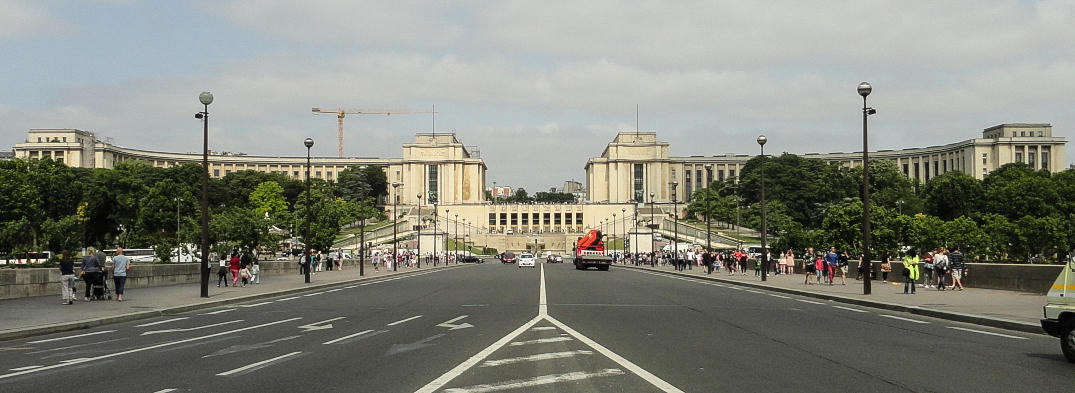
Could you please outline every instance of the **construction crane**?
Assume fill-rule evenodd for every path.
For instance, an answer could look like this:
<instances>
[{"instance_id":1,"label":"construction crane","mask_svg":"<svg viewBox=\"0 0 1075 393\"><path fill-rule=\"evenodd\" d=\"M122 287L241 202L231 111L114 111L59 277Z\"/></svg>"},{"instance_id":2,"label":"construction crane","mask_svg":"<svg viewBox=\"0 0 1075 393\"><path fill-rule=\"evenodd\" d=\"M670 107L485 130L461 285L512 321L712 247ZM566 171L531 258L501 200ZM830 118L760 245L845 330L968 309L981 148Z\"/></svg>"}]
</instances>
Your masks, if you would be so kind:
<instances>
[{"instance_id":1,"label":"construction crane","mask_svg":"<svg viewBox=\"0 0 1075 393\"><path fill-rule=\"evenodd\" d=\"M382 114L386 115L399 114L435 114L438 112L430 111L390 110L345 109L341 108L333 109L325 109L314 107L311 111L316 114L320 113L327 114L336 114L338 119L338 157L343 158L343 123L346 114Z\"/></svg>"}]
</instances>

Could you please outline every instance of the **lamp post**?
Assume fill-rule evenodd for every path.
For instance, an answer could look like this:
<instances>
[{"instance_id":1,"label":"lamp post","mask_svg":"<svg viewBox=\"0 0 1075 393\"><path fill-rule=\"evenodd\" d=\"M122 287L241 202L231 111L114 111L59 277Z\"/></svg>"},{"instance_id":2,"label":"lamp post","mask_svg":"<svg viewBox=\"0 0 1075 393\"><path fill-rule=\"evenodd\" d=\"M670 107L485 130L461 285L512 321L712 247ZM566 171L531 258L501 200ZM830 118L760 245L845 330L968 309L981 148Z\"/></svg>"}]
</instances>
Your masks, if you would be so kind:
<instances>
[{"instance_id":1,"label":"lamp post","mask_svg":"<svg viewBox=\"0 0 1075 393\"><path fill-rule=\"evenodd\" d=\"M655 195L654 191L649 193L651 207L650 211L651 213L650 222L649 226L651 230L651 266L655 265L655 262L657 254L655 247L655 233L657 226L655 219Z\"/></svg>"},{"instance_id":2,"label":"lamp post","mask_svg":"<svg viewBox=\"0 0 1075 393\"><path fill-rule=\"evenodd\" d=\"M418 204L417 237L417 257L416 255L417 268L421 268L422 249L421 248L421 230L423 222L421 211L421 204L422 194L418 193L417 196Z\"/></svg>"},{"instance_id":3,"label":"lamp post","mask_svg":"<svg viewBox=\"0 0 1075 393\"><path fill-rule=\"evenodd\" d=\"M670 182L672 190L671 194L674 207L673 211L674 217L674 225L673 248L673 259L677 267L679 266L678 261L679 256L678 253L678 206L677 191L678 183L679 182L675 181Z\"/></svg>"},{"instance_id":4,"label":"lamp post","mask_svg":"<svg viewBox=\"0 0 1075 393\"><path fill-rule=\"evenodd\" d=\"M182 200L178 198L174 198L177 205L176 211L177 217L176 215L177 230L176 234L177 240L177 262L181 262L182 250L182 246L179 232L180 230L180 216L179 218L180 211L180 207L179 202ZM202 261L208 263L207 259Z\"/></svg>"},{"instance_id":5,"label":"lamp post","mask_svg":"<svg viewBox=\"0 0 1075 393\"><path fill-rule=\"evenodd\" d=\"M448 229L450 229L450 223L448 222L450 215L450 209L446 209L446 225L444 237L445 239L444 243L445 259L445 265L449 264L448 263L448 255L449 257L447 246L447 241L449 237Z\"/></svg>"},{"instance_id":6,"label":"lamp post","mask_svg":"<svg viewBox=\"0 0 1075 393\"><path fill-rule=\"evenodd\" d=\"M769 267L769 263L768 258L769 254L766 243L766 228L766 210L765 187L764 157L764 146L768 139L763 135L757 136L757 142L760 146L761 152L761 163L760 167L761 173L761 246L762 250L761 261L762 266L761 273L761 281L767 281L767 271Z\"/></svg>"},{"instance_id":7,"label":"lamp post","mask_svg":"<svg viewBox=\"0 0 1075 393\"><path fill-rule=\"evenodd\" d=\"M393 242L392 261L393 271L398 271L398 249L397 251L398 243L398 225L397 218L398 220L397 211L398 187L403 184L399 182L392 182L391 185L393 188L393 195L392 199L393 203L393 218L392 222L393 228Z\"/></svg>"},{"instance_id":8,"label":"lamp post","mask_svg":"<svg viewBox=\"0 0 1075 393\"><path fill-rule=\"evenodd\" d=\"M858 85L857 90L863 101L862 115L863 125L862 129L863 139L863 239L863 264L866 266L859 266L864 270L863 289L863 293L867 295L871 293L871 283L870 272L872 271L870 250L871 244L870 211L869 170L867 120L868 116L877 113L874 108L867 107L867 97L872 91L872 87L868 82L863 82Z\"/></svg>"},{"instance_id":9,"label":"lamp post","mask_svg":"<svg viewBox=\"0 0 1075 393\"><path fill-rule=\"evenodd\" d=\"M626 208L621 208L624 239L621 249L625 257L627 251L626 244L628 237L628 233L626 229ZM624 260L624 264L626 264L626 260Z\"/></svg>"},{"instance_id":10,"label":"lamp post","mask_svg":"<svg viewBox=\"0 0 1075 393\"><path fill-rule=\"evenodd\" d=\"M707 251L711 250L711 232L710 217L711 213L710 208L711 195L711 191L709 188L709 184L706 184L706 192L705 196L706 202L706 210L705 214L706 222L706 232L707 236L706 247ZM706 173L707 178L713 166L712 164L705 164Z\"/></svg>"},{"instance_id":11,"label":"lamp post","mask_svg":"<svg viewBox=\"0 0 1075 393\"><path fill-rule=\"evenodd\" d=\"M455 226L454 231L454 251L455 261L458 265L459 257L459 233L458 228L459 222L458 213L454 215L455 220L454 222Z\"/></svg>"},{"instance_id":12,"label":"lamp post","mask_svg":"<svg viewBox=\"0 0 1075 393\"><path fill-rule=\"evenodd\" d=\"M305 267L304 272L304 283L310 283L311 270L310 251L311 251L309 242L310 238L310 169L311 165L310 160L310 150L314 144L313 138L306 138L303 143L307 149L306 182L305 230L304 237L304 258L303 263Z\"/></svg>"},{"instance_id":13,"label":"lamp post","mask_svg":"<svg viewBox=\"0 0 1075 393\"><path fill-rule=\"evenodd\" d=\"M199 94L199 102L203 104L203 111L195 114L195 118L203 120L203 165L201 203L201 216L202 258L204 263L201 264L201 275L200 296L204 298L209 298L208 286L210 273L208 264L209 246L208 211L208 180L209 176L208 155L208 105L213 102L213 95L209 92L203 92Z\"/></svg>"},{"instance_id":14,"label":"lamp post","mask_svg":"<svg viewBox=\"0 0 1075 393\"><path fill-rule=\"evenodd\" d=\"M613 234L612 238L614 239L616 236L616 228L615 222L616 224L616 219L617 213L612 213L613 221L612 219L611 227Z\"/></svg>"}]
</instances>

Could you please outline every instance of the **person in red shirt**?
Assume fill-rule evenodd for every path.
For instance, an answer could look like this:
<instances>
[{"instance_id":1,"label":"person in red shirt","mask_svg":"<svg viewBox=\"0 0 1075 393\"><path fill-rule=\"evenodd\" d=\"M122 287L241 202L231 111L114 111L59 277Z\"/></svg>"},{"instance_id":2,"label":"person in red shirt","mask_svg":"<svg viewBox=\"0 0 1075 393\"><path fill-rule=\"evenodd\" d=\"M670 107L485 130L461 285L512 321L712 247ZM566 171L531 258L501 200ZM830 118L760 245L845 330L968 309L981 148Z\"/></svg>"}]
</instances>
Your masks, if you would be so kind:
<instances>
[{"instance_id":1,"label":"person in red shirt","mask_svg":"<svg viewBox=\"0 0 1075 393\"><path fill-rule=\"evenodd\" d=\"M229 269L231 272L233 279L232 287L236 285L239 279L240 262L240 258L237 252L233 252L230 257L229 262Z\"/></svg>"}]
</instances>

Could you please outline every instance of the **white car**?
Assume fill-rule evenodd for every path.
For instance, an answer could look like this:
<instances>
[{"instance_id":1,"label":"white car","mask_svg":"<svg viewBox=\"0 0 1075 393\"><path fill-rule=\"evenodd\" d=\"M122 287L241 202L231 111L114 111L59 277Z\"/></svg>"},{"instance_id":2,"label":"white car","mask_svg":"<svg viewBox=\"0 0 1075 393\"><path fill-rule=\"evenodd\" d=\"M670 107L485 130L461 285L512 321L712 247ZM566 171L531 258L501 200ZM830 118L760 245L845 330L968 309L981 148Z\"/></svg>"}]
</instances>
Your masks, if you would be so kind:
<instances>
[{"instance_id":1,"label":"white car","mask_svg":"<svg viewBox=\"0 0 1075 393\"><path fill-rule=\"evenodd\" d=\"M528 267L536 267L536 263L534 254L529 253L521 253L518 259L517 266L521 268L525 266Z\"/></svg>"}]
</instances>

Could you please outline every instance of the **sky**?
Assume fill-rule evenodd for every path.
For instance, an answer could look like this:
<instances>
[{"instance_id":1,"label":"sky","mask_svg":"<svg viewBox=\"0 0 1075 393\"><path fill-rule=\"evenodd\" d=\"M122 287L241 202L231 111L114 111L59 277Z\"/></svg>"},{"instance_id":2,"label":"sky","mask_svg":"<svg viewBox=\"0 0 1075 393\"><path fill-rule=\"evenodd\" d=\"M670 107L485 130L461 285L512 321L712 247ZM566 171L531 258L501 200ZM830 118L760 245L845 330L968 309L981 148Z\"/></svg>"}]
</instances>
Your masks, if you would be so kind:
<instances>
[{"instance_id":1,"label":"sky","mask_svg":"<svg viewBox=\"0 0 1075 393\"><path fill-rule=\"evenodd\" d=\"M477 146L488 167L488 181L542 192L570 180L584 181L586 159L598 156L619 131L653 131L670 144L672 156L757 154L756 136L767 135L767 153L861 152L861 98L855 90L860 81L871 82L870 151L939 145L979 137L984 128L1003 123L1052 123L1054 135L1069 138L1075 125L1075 50L1075 0L1023 1L761 1L356 1L352 0L246 1L0 0L0 147L23 142L29 128L79 128L126 147L175 152L201 152L201 125L192 115L199 110L198 93L212 91L209 149L260 155L302 156L306 136L315 139L314 156L336 156L336 116L312 114L310 108L437 110L438 115L350 115L345 120L345 156L396 158L419 131L454 132L465 145Z\"/></svg>"}]
</instances>

